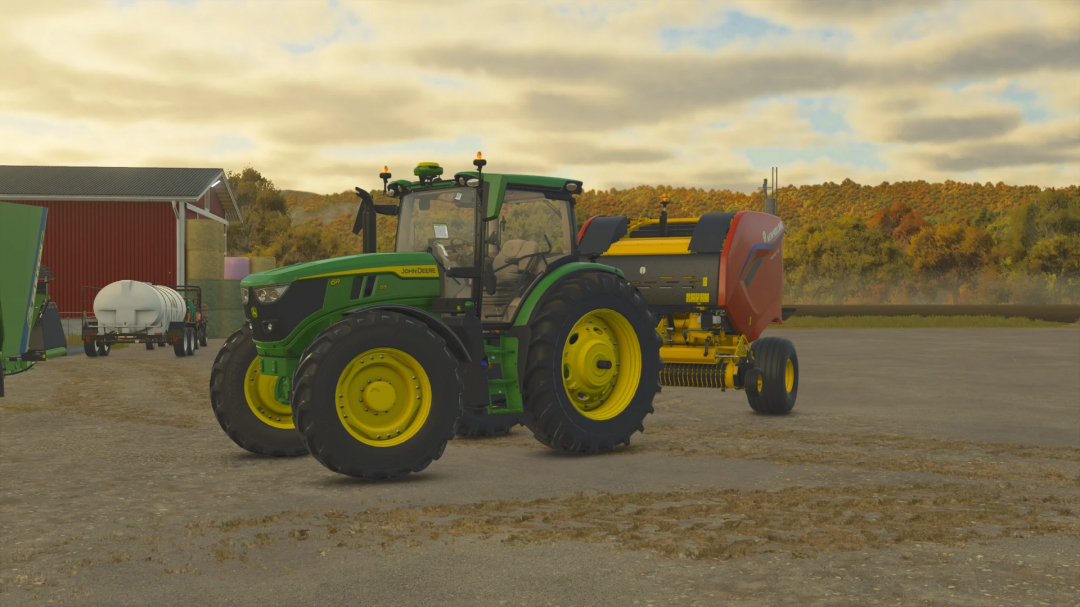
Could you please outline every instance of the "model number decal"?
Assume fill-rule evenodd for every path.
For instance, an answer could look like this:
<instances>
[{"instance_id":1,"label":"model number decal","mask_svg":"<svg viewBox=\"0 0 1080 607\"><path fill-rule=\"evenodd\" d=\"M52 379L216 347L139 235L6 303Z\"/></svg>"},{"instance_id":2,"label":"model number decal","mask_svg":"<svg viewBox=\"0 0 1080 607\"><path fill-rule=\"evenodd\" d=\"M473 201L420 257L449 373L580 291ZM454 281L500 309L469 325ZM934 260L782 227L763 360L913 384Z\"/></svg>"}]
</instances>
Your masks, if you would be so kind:
<instances>
[{"instance_id":1,"label":"model number decal","mask_svg":"<svg viewBox=\"0 0 1080 607\"><path fill-rule=\"evenodd\" d=\"M709 293L686 293L686 303L708 303L710 298L709 297Z\"/></svg>"}]
</instances>

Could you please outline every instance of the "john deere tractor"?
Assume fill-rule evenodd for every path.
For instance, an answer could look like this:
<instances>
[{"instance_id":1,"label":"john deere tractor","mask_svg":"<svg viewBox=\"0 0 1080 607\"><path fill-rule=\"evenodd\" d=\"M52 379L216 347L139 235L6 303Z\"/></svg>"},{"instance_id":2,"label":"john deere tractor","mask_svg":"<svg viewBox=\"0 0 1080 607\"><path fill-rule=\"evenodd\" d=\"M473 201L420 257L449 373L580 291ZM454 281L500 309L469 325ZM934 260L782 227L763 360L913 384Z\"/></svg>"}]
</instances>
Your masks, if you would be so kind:
<instances>
[{"instance_id":1,"label":"john deere tractor","mask_svg":"<svg viewBox=\"0 0 1080 607\"><path fill-rule=\"evenodd\" d=\"M381 175L384 191L400 202L377 206L368 192L357 187L360 206L353 233L363 233L362 254L289 266L248 276L241 283L247 323L227 340L216 358L210 381L212 407L223 429L239 446L256 453L285 456L310 453L329 469L348 475L376 479L394 478L422 470L439 457L459 427L476 434L494 433L520 418L542 444L563 452L597 452L628 443L652 408L662 369L658 323L638 289L617 269L579 255L573 198L582 182L560 178L482 173L486 162L478 153L473 169L444 179L441 166L424 162L414 169L415 180L392 180L386 168ZM397 216L396 252L375 253L377 214Z\"/></svg>"}]
</instances>

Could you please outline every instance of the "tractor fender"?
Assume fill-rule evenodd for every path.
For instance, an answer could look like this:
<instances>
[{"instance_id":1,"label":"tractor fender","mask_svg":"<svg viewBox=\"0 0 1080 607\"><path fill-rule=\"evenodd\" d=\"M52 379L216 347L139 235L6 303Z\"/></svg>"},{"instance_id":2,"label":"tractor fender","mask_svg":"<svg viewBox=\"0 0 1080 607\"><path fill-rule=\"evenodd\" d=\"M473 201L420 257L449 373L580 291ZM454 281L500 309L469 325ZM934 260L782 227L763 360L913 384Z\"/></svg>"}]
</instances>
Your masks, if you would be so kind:
<instances>
[{"instance_id":1,"label":"tractor fender","mask_svg":"<svg viewBox=\"0 0 1080 607\"><path fill-rule=\"evenodd\" d=\"M515 328L527 325L532 312L540 305L555 283L567 277L584 272L596 272L609 273L623 278L623 272L613 267L599 263L579 261L576 255L564 263L554 262L540 279L534 282L522 296L522 302L517 311L513 323Z\"/></svg>"},{"instance_id":2,"label":"tractor fender","mask_svg":"<svg viewBox=\"0 0 1080 607\"><path fill-rule=\"evenodd\" d=\"M375 304L344 311L341 316L346 316L365 312L382 310L396 312L416 319L424 323L436 333L445 340L452 353L463 362L473 362L467 349L457 334L437 317L422 309L411 306L399 304Z\"/></svg>"}]
</instances>

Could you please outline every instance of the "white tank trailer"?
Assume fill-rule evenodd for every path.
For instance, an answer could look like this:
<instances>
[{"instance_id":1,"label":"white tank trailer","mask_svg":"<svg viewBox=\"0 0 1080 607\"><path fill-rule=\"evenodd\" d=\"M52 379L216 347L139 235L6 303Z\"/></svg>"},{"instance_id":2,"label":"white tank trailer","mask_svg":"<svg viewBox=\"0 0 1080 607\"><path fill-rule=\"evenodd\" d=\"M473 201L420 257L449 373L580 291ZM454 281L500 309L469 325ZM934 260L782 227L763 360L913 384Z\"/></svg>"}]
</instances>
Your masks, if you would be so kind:
<instances>
[{"instance_id":1,"label":"white tank trailer","mask_svg":"<svg viewBox=\"0 0 1080 607\"><path fill-rule=\"evenodd\" d=\"M98 292L93 302L94 320L84 320L83 331L85 354L92 357L108 355L112 344L121 343L146 343L146 350L153 350L156 343L160 348L171 343L177 356L190 356L201 345L206 345L206 330L207 320L201 312L201 290L197 287L170 287L132 280L120 280L107 285Z\"/></svg>"},{"instance_id":2,"label":"white tank trailer","mask_svg":"<svg viewBox=\"0 0 1080 607\"><path fill-rule=\"evenodd\" d=\"M120 280L112 283L100 290L94 300L93 307L100 331L122 334L132 334L144 331L149 334L159 335L166 332L170 322L183 322L187 313L187 306L183 296L172 288L131 280Z\"/></svg>"}]
</instances>

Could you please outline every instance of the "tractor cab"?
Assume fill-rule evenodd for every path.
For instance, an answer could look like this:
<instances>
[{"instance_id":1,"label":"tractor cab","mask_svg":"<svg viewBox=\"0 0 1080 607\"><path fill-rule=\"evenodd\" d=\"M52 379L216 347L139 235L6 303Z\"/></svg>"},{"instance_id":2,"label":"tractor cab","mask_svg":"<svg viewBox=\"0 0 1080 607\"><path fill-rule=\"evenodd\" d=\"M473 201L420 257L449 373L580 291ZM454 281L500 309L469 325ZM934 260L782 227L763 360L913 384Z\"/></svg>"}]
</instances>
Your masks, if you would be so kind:
<instances>
[{"instance_id":1,"label":"tractor cab","mask_svg":"<svg viewBox=\"0 0 1080 607\"><path fill-rule=\"evenodd\" d=\"M442 298L473 300L476 269L483 292L481 300L481 317L484 322L511 322L525 294L550 265L575 252L573 202L568 193L538 189L526 189L509 183L499 205L500 211L496 218L482 223L479 267L478 267L476 220L479 197L477 187L464 186L423 189L405 194L402 198L398 220L396 246L398 252L425 251L432 255L440 269Z\"/></svg>"},{"instance_id":2,"label":"tractor cab","mask_svg":"<svg viewBox=\"0 0 1080 607\"><path fill-rule=\"evenodd\" d=\"M548 268L576 258L575 220L572 194L580 191L580 182L558 178L517 175L482 175L483 160L478 153L475 172L458 173L453 180L441 180L442 168L436 163L420 163L413 172L420 179L415 182L400 180L387 184L391 176L386 168L381 174L386 192L400 199L400 205L372 205L376 212L398 216L395 252L426 252L432 255L439 270L442 300L479 305L481 321L486 324L512 323L524 297ZM363 203L356 222L356 228L365 228Z\"/></svg>"}]
</instances>

